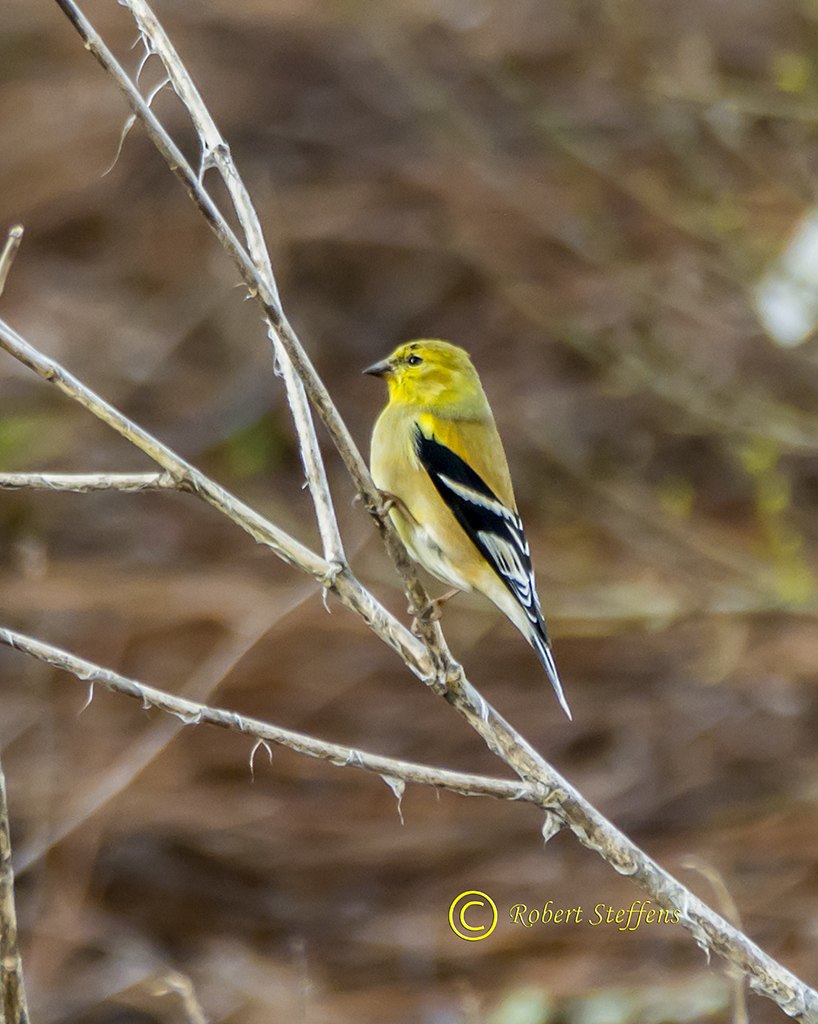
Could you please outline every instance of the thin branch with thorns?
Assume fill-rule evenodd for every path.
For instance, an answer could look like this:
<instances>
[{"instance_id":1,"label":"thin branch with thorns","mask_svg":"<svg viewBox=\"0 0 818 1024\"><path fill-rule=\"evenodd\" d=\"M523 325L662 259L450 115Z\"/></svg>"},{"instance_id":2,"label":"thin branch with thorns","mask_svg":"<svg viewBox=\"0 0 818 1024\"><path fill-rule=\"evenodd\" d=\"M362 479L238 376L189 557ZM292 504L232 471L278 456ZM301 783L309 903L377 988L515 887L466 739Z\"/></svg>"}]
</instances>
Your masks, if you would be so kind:
<instances>
[{"instance_id":1,"label":"thin branch with thorns","mask_svg":"<svg viewBox=\"0 0 818 1024\"><path fill-rule=\"evenodd\" d=\"M170 473L145 473L141 474L113 473L71 474L43 473L22 473L6 472L0 474L0 490L44 490L79 493L87 493L104 490L113 490L129 493L148 491L179 490L179 485Z\"/></svg>"},{"instance_id":2,"label":"thin branch with thorns","mask_svg":"<svg viewBox=\"0 0 818 1024\"><path fill-rule=\"evenodd\" d=\"M90 686L100 685L112 692L124 694L139 700L145 708L154 707L176 718L184 725L208 724L245 734L263 744L272 743L312 757L326 760L337 766L357 768L380 776L449 790L462 795L483 796L538 803L542 796L537 787L516 781L453 771L373 754L357 748L325 741L222 708L216 708L195 700L178 696L121 675L55 646L10 629L0 626L0 643L73 675Z\"/></svg>"},{"instance_id":3,"label":"thin branch with thorns","mask_svg":"<svg viewBox=\"0 0 818 1024\"><path fill-rule=\"evenodd\" d=\"M5 774L0 762L0 1019L6 1024L28 1024L29 1018L23 976L22 962L19 950L14 892L14 877Z\"/></svg>"},{"instance_id":4,"label":"thin branch with thorns","mask_svg":"<svg viewBox=\"0 0 818 1024\"><path fill-rule=\"evenodd\" d=\"M233 712L179 697L111 671L54 646L0 626L0 642L73 675L92 687L97 684L140 700L143 705L159 708L187 725L206 723L247 734L263 744L274 743L313 757L325 759L337 766L358 768L381 776L388 784L412 782L447 789L462 795L480 795L533 803L547 813L543 832L546 839L555 833L549 826L554 814L567 823L582 844L600 854L621 874L630 875L659 905L676 913L679 922L692 933L701 947L717 953L748 976L751 988L775 1000L789 1015L811 1024L817 1020L818 994L766 954L742 932L727 923L637 847L549 765L549 787L457 772L381 756L343 745L330 743Z\"/></svg>"}]
</instances>

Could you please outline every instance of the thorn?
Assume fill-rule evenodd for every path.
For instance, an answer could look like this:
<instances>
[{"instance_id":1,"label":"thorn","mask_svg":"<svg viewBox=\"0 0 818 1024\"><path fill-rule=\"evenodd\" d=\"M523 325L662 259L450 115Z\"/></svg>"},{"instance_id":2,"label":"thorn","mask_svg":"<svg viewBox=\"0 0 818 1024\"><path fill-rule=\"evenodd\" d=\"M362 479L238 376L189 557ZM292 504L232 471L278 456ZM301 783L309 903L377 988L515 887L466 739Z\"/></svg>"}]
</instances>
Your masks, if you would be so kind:
<instances>
[{"instance_id":1,"label":"thorn","mask_svg":"<svg viewBox=\"0 0 818 1024\"><path fill-rule=\"evenodd\" d=\"M167 74L163 80L159 82L149 94L145 101L148 108L150 108L154 99L163 88L171 82L170 78Z\"/></svg>"},{"instance_id":2,"label":"thorn","mask_svg":"<svg viewBox=\"0 0 818 1024\"><path fill-rule=\"evenodd\" d=\"M397 807L402 826L405 822L402 810L402 801L406 786L405 780L385 775L381 775L382 779L389 787L397 798Z\"/></svg>"},{"instance_id":3,"label":"thorn","mask_svg":"<svg viewBox=\"0 0 818 1024\"><path fill-rule=\"evenodd\" d=\"M94 682L92 681L89 685L89 689L87 699L78 712L78 716L84 712L92 702L94 695Z\"/></svg>"},{"instance_id":4,"label":"thorn","mask_svg":"<svg viewBox=\"0 0 818 1024\"><path fill-rule=\"evenodd\" d=\"M126 121L122 131L117 149L113 160L109 167L102 173L101 177L107 176L115 167L121 154L122 149L126 138L136 121L136 114L131 114Z\"/></svg>"},{"instance_id":5,"label":"thorn","mask_svg":"<svg viewBox=\"0 0 818 1024\"><path fill-rule=\"evenodd\" d=\"M267 752L270 764L272 765L273 761L273 756L272 751L268 743L262 739L257 739L257 740L252 749L250 756L249 763L251 774L251 780L255 782L254 765L255 756L260 747L263 747Z\"/></svg>"}]
</instances>

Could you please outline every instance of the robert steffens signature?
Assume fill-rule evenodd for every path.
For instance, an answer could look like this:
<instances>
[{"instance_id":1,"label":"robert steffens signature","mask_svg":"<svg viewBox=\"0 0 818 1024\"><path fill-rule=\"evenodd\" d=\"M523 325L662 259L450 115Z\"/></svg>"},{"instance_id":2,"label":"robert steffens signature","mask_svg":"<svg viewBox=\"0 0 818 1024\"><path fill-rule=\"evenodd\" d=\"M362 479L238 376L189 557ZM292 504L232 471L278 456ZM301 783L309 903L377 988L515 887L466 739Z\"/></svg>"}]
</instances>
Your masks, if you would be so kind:
<instances>
[{"instance_id":1,"label":"robert steffens signature","mask_svg":"<svg viewBox=\"0 0 818 1024\"><path fill-rule=\"evenodd\" d=\"M526 904L519 903L512 906L508 912L512 924L519 924L529 928L537 924L565 924L569 923L586 924L593 926L616 924L619 931L634 931L642 924L675 924L679 922L676 912L653 906L650 900L633 902L629 909L622 908L616 909L604 904L597 904L587 917L581 906L568 909L555 907L553 901L548 900L541 909L536 907L530 909Z\"/></svg>"}]
</instances>

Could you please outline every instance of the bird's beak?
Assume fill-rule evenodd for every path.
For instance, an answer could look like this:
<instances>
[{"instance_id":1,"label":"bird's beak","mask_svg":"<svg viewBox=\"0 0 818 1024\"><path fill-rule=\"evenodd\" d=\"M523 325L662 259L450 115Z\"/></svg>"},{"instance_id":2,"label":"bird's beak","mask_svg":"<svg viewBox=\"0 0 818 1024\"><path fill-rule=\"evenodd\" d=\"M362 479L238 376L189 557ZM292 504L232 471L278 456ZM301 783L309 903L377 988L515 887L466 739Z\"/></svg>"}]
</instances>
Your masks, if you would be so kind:
<instances>
[{"instance_id":1,"label":"bird's beak","mask_svg":"<svg viewBox=\"0 0 818 1024\"><path fill-rule=\"evenodd\" d=\"M362 373L384 378L390 374L392 369L388 358L375 363L363 371Z\"/></svg>"}]
</instances>

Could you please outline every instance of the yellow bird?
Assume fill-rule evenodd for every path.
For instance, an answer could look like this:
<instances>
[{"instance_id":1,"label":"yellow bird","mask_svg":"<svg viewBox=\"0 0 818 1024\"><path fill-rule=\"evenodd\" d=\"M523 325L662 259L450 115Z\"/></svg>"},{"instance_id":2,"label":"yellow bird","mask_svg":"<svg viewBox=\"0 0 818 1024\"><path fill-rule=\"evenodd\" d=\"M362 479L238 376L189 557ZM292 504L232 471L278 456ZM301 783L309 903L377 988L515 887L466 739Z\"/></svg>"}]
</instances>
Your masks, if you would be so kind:
<instances>
[{"instance_id":1,"label":"yellow bird","mask_svg":"<svg viewBox=\"0 0 818 1024\"><path fill-rule=\"evenodd\" d=\"M529 548L517 510L505 453L480 379L466 351L442 340L417 340L401 345L387 358L363 371L386 379L390 399L374 426L371 448L371 470L374 481L391 507L390 516L410 555L433 575L458 591L479 590L511 620L539 655L561 705L570 720L571 714L554 662L534 578Z\"/></svg>"}]
</instances>

